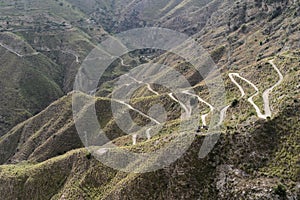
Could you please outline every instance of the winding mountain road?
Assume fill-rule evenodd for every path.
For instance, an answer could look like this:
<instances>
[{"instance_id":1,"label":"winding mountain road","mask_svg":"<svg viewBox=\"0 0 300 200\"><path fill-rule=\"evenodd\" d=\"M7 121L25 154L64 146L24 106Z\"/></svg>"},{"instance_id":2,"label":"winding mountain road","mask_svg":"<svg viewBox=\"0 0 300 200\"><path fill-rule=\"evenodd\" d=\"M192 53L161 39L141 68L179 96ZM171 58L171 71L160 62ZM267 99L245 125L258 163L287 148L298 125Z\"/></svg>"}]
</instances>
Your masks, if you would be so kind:
<instances>
[{"instance_id":1,"label":"winding mountain road","mask_svg":"<svg viewBox=\"0 0 300 200\"><path fill-rule=\"evenodd\" d=\"M214 111L214 107L210 104L204 100L199 96L195 94L190 93L188 90L183 91L182 93L192 96L196 97L199 101L207 105L208 107L209 105L210 111L210 112L203 115L201 115L201 118L203 126L207 126L206 118L209 114L209 113Z\"/></svg>"},{"instance_id":2,"label":"winding mountain road","mask_svg":"<svg viewBox=\"0 0 300 200\"><path fill-rule=\"evenodd\" d=\"M260 94L258 87L249 80L243 77L238 73L229 73L229 77L232 83L233 83L237 86L241 93L241 98L243 98L246 94L243 88L235 79L236 77L244 81L248 84L255 89L255 93L247 99L250 104L254 107L259 118L266 119L272 115L270 107L269 96L273 89L279 85L283 80L283 76L280 71L274 63L272 59L269 62L279 75L279 80L276 84L264 91L262 96L264 105L264 115L252 99ZM186 90L182 91L181 93L192 96L196 97L199 101L205 104L210 108L210 112L200 116L203 124L203 126L207 126L206 117L216 109L213 106L204 100L199 96L190 92L187 88ZM190 105L186 105L175 97L173 93L169 93L168 95L171 99L180 104L180 106L184 109L185 113L182 117L182 119L187 119L191 116L192 112L192 108ZM134 108L129 104L123 101L115 99L110 99L124 105L129 109L134 111L145 117L152 121L158 125L162 124L155 119ZM142 81L137 80L137 79L126 74L129 78L140 84L147 85L148 90L155 94L155 95L159 95L159 93L152 89L151 85ZM226 117L226 113L230 105L228 105L221 109L220 114L220 118L217 126L221 125ZM137 134L133 134L132 137L133 145L135 145L137 141ZM146 130L146 135L148 140L152 138L150 134L151 128ZM121 63L124 65L124 62Z\"/></svg>"},{"instance_id":3,"label":"winding mountain road","mask_svg":"<svg viewBox=\"0 0 300 200\"><path fill-rule=\"evenodd\" d=\"M121 65L122 65L126 67L130 67L130 65L124 64L124 60L120 57L118 57L121 61Z\"/></svg>"},{"instance_id":4,"label":"winding mountain road","mask_svg":"<svg viewBox=\"0 0 300 200\"><path fill-rule=\"evenodd\" d=\"M180 101L175 97L173 93L169 93L168 95L171 99L180 104L180 105L184 110L185 111L185 115L181 117L183 118L181 119L187 119L191 116L192 110L191 106L188 106L184 104L184 103ZM159 95L159 93L154 90L153 89L150 84L142 81L138 80L135 78L127 74L124 75L128 77L131 79L140 84L143 84L147 86L148 90L155 94L155 95Z\"/></svg>"},{"instance_id":5,"label":"winding mountain road","mask_svg":"<svg viewBox=\"0 0 300 200\"><path fill-rule=\"evenodd\" d=\"M155 119L150 116L149 116L138 110L132 107L130 104L126 103L123 101L115 99L111 99L119 103L124 105L131 110L132 110L138 113L146 118L147 118L152 121L158 125L162 124L161 123ZM136 145L137 139L137 134L133 134L132 137L132 144L135 145ZM151 138L150 132L151 128L150 128L146 130L146 135L148 140L152 139Z\"/></svg>"},{"instance_id":6,"label":"winding mountain road","mask_svg":"<svg viewBox=\"0 0 300 200\"><path fill-rule=\"evenodd\" d=\"M131 110L132 110L138 113L146 118L147 118L152 121L158 125L162 124L161 123L155 119L150 116L149 116L138 110L132 107L130 104L126 103L123 101L115 99L110 99L117 102L123 105L124 105ZM132 137L132 144L135 145L136 145L137 139L137 134L133 134ZM152 129L147 129L146 133L148 140L151 139L150 130Z\"/></svg>"},{"instance_id":7,"label":"winding mountain road","mask_svg":"<svg viewBox=\"0 0 300 200\"><path fill-rule=\"evenodd\" d=\"M127 74L124 75L127 76L131 79L140 84L145 84L147 86L148 90L155 94L155 95L159 95L159 93L154 90L153 89L149 83L147 83L140 81L133 77Z\"/></svg>"},{"instance_id":8,"label":"winding mountain road","mask_svg":"<svg viewBox=\"0 0 300 200\"><path fill-rule=\"evenodd\" d=\"M267 115L271 117L272 113L271 112L269 100L269 95L275 87L279 86L283 80L283 78L284 78L282 74L278 68L274 63L274 60L270 60L269 62L276 71L278 73L279 77L279 81L274 85L270 88L264 91L263 95L264 105L265 115Z\"/></svg>"},{"instance_id":9,"label":"winding mountain road","mask_svg":"<svg viewBox=\"0 0 300 200\"><path fill-rule=\"evenodd\" d=\"M171 99L180 104L180 106L184 109L185 113L185 114L181 116L182 119L185 120L183 119L188 119L191 115L192 111L192 107L190 105L186 105L180 101L175 97L174 98L174 94L173 93L169 93L168 95Z\"/></svg>"},{"instance_id":10,"label":"winding mountain road","mask_svg":"<svg viewBox=\"0 0 300 200\"><path fill-rule=\"evenodd\" d=\"M75 53L70 50L60 50L61 52L73 55L75 58L75 62L77 63L81 62L79 60L79 56Z\"/></svg>"},{"instance_id":11,"label":"winding mountain road","mask_svg":"<svg viewBox=\"0 0 300 200\"><path fill-rule=\"evenodd\" d=\"M137 141L137 134L133 134L132 137L132 144L135 145L136 145Z\"/></svg>"},{"instance_id":12,"label":"winding mountain road","mask_svg":"<svg viewBox=\"0 0 300 200\"><path fill-rule=\"evenodd\" d=\"M176 98L173 93L169 93L168 95L171 99L180 104L180 106L184 109L185 113L184 117L183 115L182 118L183 119L187 119L191 116L192 110L191 106L188 106L183 103ZM148 90L155 94L155 95L159 95L159 93L154 90L153 89L150 84L142 81L140 81L133 77L128 75L129 74L124 74L127 76L131 79L140 84L145 84L147 86Z\"/></svg>"},{"instance_id":13,"label":"winding mountain road","mask_svg":"<svg viewBox=\"0 0 300 200\"><path fill-rule=\"evenodd\" d=\"M150 134L151 128L148 128L146 131L146 135L148 140L152 139L151 138L151 135Z\"/></svg>"},{"instance_id":14,"label":"winding mountain road","mask_svg":"<svg viewBox=\"0 0 300 200\"><path fill-rule=\"evenodd\" d=\"M11 48L6 45L3 44L1 43L0 42L0 46L4 48L10 52L18 56L19 57L23 57L37 55L39 54L39 52L35 52L30 54L25 54L23 55L17 52Z\"/></svg>"},{"instance_id":15,"label":"winding mountain road","mask_svg":"<svg viewBox=\"0 0 300 200\"><path fill-rule=\"evenodd\" d=\"M223 122L225 120L227 111L230 106L230 105L226 106L220 111L220 117L219 121L217 125L220 126Z\"/></svg>"},{"instance_id":16,"label":"winding mountain road","mask_svg":"<svg viewBox=\"0 0 300 200\"><path fill-rule=\"evenodd\" d=\"M138 133L137 135L136 133L132 135L132 144L135 145L136 145L137 141L137 139ZM150 134L151 128L149 128L146 130L146 134L147 140L150 140L151 139L151 135Z\"/></svg>"},{"instance_id":17,"label":"winding mountain road","mask_svg":"<svg viewBox=\"0 0 300 200\"><path fill-rule=\"evenodd\" d=\"M229 76L231 80L239 89L241 93L241 98L245 96L245 92L241 85L240 85L235 81L234 76L235 76L241 79L250 85L254 88L256 92L255 94L248 98L248 102L251 104L252 104L256 111L258 117L264 119L268 119L266 118L271 117L272 113L270 108L269 97L270 92L282 82L283 78L283 76L280 71L274 63L273 60L270 60L269 62L279 75L279 81L274 85L270 88L264 91L262 96L263 98L264 109L264 113L263 115L259 107L257 106L253 100L254 97L258 96L260 92L256 85L255 86L252 82L245 78L241 76L237 73L230 73Z\"/></svg>"},{"instance_id":18,"label":"winding mountain road","mask_svg":"<svg viewBox=\"0 0 300 200\"><path fill-rule=\"evenodd\" d=\"M119 103L124 105L131 110L132 110L138 113L146 118L147 118L152 121L158 125L162 124L161 123L155 119L147 115L140 111L141 110L136 109L129 104L123 101L115 99L110 99L112 100Z\"/></svg>"}]
</instances>

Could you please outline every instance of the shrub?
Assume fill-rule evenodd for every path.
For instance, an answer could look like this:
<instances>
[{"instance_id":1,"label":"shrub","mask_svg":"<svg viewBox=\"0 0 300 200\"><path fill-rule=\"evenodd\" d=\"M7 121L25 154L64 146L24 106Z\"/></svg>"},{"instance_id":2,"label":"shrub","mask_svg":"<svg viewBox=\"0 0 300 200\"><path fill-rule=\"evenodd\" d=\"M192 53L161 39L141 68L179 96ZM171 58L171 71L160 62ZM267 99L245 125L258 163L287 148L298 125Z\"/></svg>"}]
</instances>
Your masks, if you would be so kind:
<instances>
[{"instance_id":1,"label":"shrub","mask_svg":"<svg viewBox=\"0 0 300 200\"><path fill-rule=\"evenodd\" d=\"M286 189L282 184L278 184L277 187L274 188L274 193L279 196L282 197L286 197Z\"/></svg>"},{"instance_id":2,"label":"shrub","mask_svg":"<svg viewBox=\"0 0 300 200\"><path fill-rule=\"evenodd\" d=\"M251 111L250 114L250 116L253 116L257 114L253 111Z\"/></svg>"},{"instance_id":3,"label":"shrub","mask_svg":"<svg viewBox=\"0 0 300 200\"><path fill-rule=\"evenodd\" d=\"M213 51L212 50L211 56L214 61L217 62L221 59L225 52L226 48L225 46L221 46L217 48Z\"/></svg>"},{"instance_id":4,"label":"shrub","mask_svg":"<svg viewBox=\"0 0 300 200\"><path fill-rule=\"evenodd\" d=\"M86 154L86 158L89 160L92 158L92 154L89 152Z\"/></svg>"},{"instance_id":5,"label":"shrub","mask_svg":"<svg viewBox=\"0 0 300 200\"><path fill-rule=\"evenodd\" d=\"M247 29L247 25L243 24L241 27L241 31L244 33L246 33Z\"/></svg>"},{"instance_id":6,"label":"shrub","mask_svg":"<svg viewBox=\"0 0 300 200\"><path fill-rule=\"evenodd\" d=\"M231 104L231 108L232 107L238 106L236 105L240 102L236 99L235 98Z\"/></svg>"}]
</instances>

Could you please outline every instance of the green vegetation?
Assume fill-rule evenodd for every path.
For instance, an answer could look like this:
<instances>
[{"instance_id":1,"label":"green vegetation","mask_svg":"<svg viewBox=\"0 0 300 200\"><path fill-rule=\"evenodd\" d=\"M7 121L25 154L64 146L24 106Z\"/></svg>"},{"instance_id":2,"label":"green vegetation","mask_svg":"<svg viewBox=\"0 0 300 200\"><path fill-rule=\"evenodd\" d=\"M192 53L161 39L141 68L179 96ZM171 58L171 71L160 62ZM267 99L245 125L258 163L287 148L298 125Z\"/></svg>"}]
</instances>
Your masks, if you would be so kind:
<instances>
[{"instance_id":1,"label":"green vegetation","mask_svg":"<svg viewBox=\"0 0 300 200\"><path fill-rule=\"evenodd\" d=\"M226 47L224 46L220 46L211 53L211 56L214 61L214 62L218 63L218 62L223 56L226 50Z\"/></svg>"},{"instance_id":2,"label":"green vegetation","mask_svg":"<svg viewBox=\"0 0 300 200\"><path fill-rule=\"evenodd\" d=\"M286 197L287 193L286 195L286 188L281 184L280 184L275 188L274 189L274 193L280 196L280 197L284 197L282 198Z\"/></svg>"}]
</instances>

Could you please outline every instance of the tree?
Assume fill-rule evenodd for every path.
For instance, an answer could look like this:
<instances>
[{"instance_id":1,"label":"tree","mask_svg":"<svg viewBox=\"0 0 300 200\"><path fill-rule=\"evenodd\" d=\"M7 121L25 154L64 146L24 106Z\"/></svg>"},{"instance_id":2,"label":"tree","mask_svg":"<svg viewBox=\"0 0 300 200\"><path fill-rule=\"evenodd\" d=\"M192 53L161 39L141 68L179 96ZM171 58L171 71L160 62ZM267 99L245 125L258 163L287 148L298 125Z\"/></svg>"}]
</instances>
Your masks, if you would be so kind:
<instances>
[{"instance_id":1,"label":"tree","mask_svg":"<svg viewBox=\"0 0 300 200\"><path fill-rule=\"evenodd\" d=\"M236 105L240 102L236 99L235 98L231 104L231 108L232 107L238 106Z\"/></svg>"}]
</instances>

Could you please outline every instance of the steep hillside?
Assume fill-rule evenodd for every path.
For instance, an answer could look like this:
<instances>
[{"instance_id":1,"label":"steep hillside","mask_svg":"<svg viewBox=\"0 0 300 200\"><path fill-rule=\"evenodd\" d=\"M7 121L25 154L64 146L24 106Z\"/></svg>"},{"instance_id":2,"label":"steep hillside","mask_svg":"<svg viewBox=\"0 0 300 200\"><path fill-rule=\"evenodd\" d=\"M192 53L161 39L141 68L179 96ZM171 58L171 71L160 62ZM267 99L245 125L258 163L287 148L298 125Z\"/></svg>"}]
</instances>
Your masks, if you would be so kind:
<instances>
[{"instance_id":1,"label":"steep hillside","mask_svg":"<svg viewBox=\"0 0 300 200\"><path fill-rule=\"evenodd\" d=\"M62 81L61 72L62 74L62 68L43 55L38 53L27 43L19 37L11 33L4 32L0 35L1 67L1 72L0 74L1 82L0 111L1 118L0 123L0 134L1 136L14 126L27 118L36 114L47 106L53 101L63 95L61 87Z\"/></svg>"},{"instance_id":2,"label":"steep hillside","mask_svg":"<svg viewBox=\"0 0 300 200\"><path fill-rule=\"evenodd\" d=\"M0 10L0 31L1 71L0 75L1 79L0 116L0 135L2 136L14 126L41 111L54 101L61 97L68 92L72 90L74 79L81 62L90 50L94 48L94 44L99 38L90 36L80 28L88 28L87 16L69 5L65 4L61 5L59 2L51 1L46 4L41 1L6 1L2 0ZM105 33L100 27L98 27L99 31ZM70 25L75 23L77 26Z\"/></svg>"},{"instance_id":3,"label":"steep hillside","mask_svg":"<svg viewBox=\"0 0 300 200\"><path fill-rule=\"evenodd\" d=\"M84 149L76 150L38 164L23 163L16 165L3 165L0 169L0 183L7 186L1 188L1 192L8 199L18 198L35 199L137 199L145 198L150 199L238 199L242 197L246 199L267 199L286 198L285 194L294 199L299 198L299 187L300 167L293 168L299 160L299 146L295 141L299 140L298 120L294 121L292 128L289 120L299 118L299 102L285 109L273 120L266 123L260 121L247 130L230 131L221 137L215 149L204 159L198 160L197 156L199 148L203 141L203 136L197 137L190 149L180 160L165 169L154 172L142 174L129 174L110 169L96 160ZM289 134L286 130L293 131ZM288 188L287 192L281 192Z\"/></svg>"}]
</instances>

